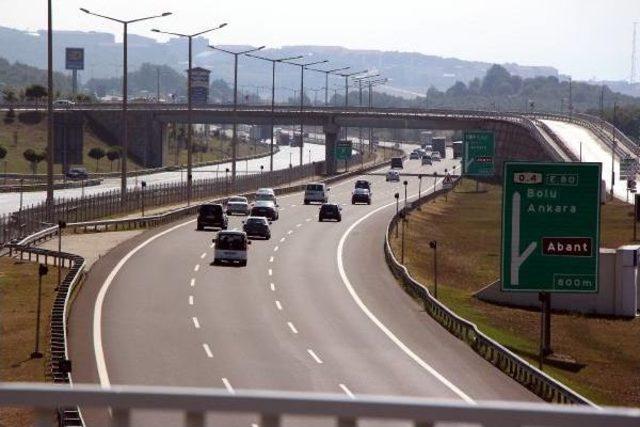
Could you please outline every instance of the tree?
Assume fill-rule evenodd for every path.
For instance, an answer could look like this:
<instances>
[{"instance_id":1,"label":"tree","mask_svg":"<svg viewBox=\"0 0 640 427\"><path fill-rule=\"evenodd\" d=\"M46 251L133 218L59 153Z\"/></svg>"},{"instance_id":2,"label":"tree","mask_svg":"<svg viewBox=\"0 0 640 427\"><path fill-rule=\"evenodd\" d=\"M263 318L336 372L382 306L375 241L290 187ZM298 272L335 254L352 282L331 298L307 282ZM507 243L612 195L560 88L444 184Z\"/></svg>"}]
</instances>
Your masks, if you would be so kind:
<instances>
[{"instance_id":1,"label":"tree","mask_svg":"<svg viewBox=\"0 0 640 427\"><path fill-rule=\"evenodd\" d=\"M8 152L6 148L2 145L0 145L0 160L3 160L6 156Z\"/></svg>"},{"instance_id":2,"label":"tree","mask_svg":"<svg viewBox=\"0 0 640 427\"><path fill-rule=\"evenodd\" d=\"M38 164L46 158L46 153L40 151L39 153L32 149L28 149L23 152L23 156L31 165L33 174L37 174Z\"/></svg>"},{"instance_id":3,"label":"tree","mask_svg":"<svg viewBox=\"0 0 640 427\"><path fill-rule=\"evenodd\" d=\"M2 92L3 100L7 103L12 103L17 101L16 91L11 88L6 88L2 90Z\"/></svg>"},{"instance_id":4,"label":"tree","mask_svg":"<svg viewBox=\"0 0 640 427\"><path fill-rule=\"evenodd\" d=\"M27 99L39 101L41 99L47 96L48 93L46 88L43 86L38 84L34 84L29 86L25 89L25 95Z\"/></svg>"},{"instance_id":5,"label":"tree","mask_svg":"<svg viewBox=\"0 0 640 427\"><path fill-rule=\"evenodd\" d=\"M102 148L98 147L94 147L89 150L88 155L90 157L96 160L96 172L98 171L99 167L99 160L103 158L106 154L104 150Z\"/></svg>"},{"instance_id":6,"label":"tree","mask_svg":"<svg viewBox=\"0 0 640 427\"><path fill-rule=\"evenodd\" d=\"M120 149L118 148L113 148L108 151L107 151L106 155L108 159L110 162L110 171L113 171L113 161L120 159L121 155L120 154Z\"/></svg>"}]
</instances>

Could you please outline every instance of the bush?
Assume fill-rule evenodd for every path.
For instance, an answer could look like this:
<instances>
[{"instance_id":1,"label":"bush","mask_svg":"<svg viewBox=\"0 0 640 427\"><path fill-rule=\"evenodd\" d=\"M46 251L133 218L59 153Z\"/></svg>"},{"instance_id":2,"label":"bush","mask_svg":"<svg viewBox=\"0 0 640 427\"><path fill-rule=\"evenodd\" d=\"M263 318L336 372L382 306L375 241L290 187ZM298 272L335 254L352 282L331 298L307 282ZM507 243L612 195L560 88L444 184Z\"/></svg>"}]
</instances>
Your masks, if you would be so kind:
<instances>
[{"instance_id":1,"label":"bush","mask_svg":"<svg viewBox=\"0 0 640 427\"><path fill-rule=\"evenodd\" d=\"M20 123L28 125L35 125L41 123L44 118L44 113L37 111L31 111L29 112L23 112L18 115L18 119Z\"/></svg>"},{"instance_id":2,"label":"bush","mask_svg":"<svg viewBox=\"0 0 640 427\"><path fill-rule=\"evenodd\" d=\"M16 115L14 110L11 108L5 113L4 122L6 124L10 124L14 122L15 118Z\"/></svg>"}]
</instances>

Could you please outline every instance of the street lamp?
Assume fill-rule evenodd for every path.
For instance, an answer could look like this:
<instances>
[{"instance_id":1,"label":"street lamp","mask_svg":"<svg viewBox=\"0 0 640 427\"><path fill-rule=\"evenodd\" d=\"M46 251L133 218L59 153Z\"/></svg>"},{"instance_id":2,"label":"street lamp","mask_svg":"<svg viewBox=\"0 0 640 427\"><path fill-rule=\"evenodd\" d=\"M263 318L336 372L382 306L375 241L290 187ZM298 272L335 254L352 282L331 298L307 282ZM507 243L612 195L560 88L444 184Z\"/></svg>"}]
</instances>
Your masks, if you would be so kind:
<instances>
[{"instance_id":1,"label":"street lamp","mask_svg":"<svg viewBox=\"0 0 640 427\"><path fill-rule=\"evenodd\" d=\"M406 179L404 182L403 180L404 190L404 209L406 212L407 206L407 190L408 182Z\"/></svg>"},{"instance_id":2,"label":"street lamp","mask_svg":"<svg viewBox=\"0 0 640 427\"><path fill-rule=\"evenodd\" d=\"M434 296L436 300L438 298L437 291L437 240L433 240L429 242L429 247L434 250L433 251L434 255L433 261L434 275Z\"/></svg>"},{"instance_id":3,"label":"street lamp","mask_svg":"<svg viewBox=\"0 0 640 427\"><path fill-rule=\"evenodd\" d=\"M399 199L400 195L397 191L394 195L394 197L396 200L396 217L398 216L399 210ZM398 237L398 225L396 220L395 234L396 240Z\"/></svg>"},{"instance_id":4,"label":"street lamp","mask_svg":"<svg viewBox=\"0 0 640 427\"><path fill-rule=\"evenodd\" d=\"M176 36L182 38L186 38L188 41L188 76L187 81L188 112L187 149L187 206L191 205L190 204L192 193L192 132L193 134L192 125L192 44L193 38L222 28L228 25L226 22L215 27L192 34L186 34L163 31L156 29L152 29L152 31L157 33Z\"/></svg>"},{"instance_id":5,"label":"street lamp","mask_svg":"<svg viewBox=\"0 0 640 427\"><path fill-rule=\"evenodd\" d=\"M362 108L363 106L363 94L362 85L364 81L368 79L372 79L381 75L378 73L373 75L368 75L360 77L354 77L352 80L357 81L359 90L359 107ZM359 126L359 139L361 150L362 164L362 168L364 168L364 151L363 132L363 128ZM369 140L369 144L371 143Z\"/></svg>"},{"instance_id":6,"label":"street lamp","mask_svg":"<svg viewBox=\"0 0 640 427\"><path fill-rule=\"evenodd\" d=\"M300 166L304 165L303 164L303 157L304 135L304 126L302 118L302 114L304 107L304 72L307 67L324 63L328 63L328 60L320 60L322 61L317 61L305 63L302 64L285 61L285 63L292 65L299 66L301 70L300 100L300 111L301 115L300 132L301 139L300 142Z\"/></svg>"},{"instance_id":7,"label":"street lamp","mask_svg":"<svg viewBox=\"0 0 640 427\"><path fill-rule=\"evenodd\" d=\"M39 350L40 328L41 306L42 282L42 277L48 273L48 267L44 264L40 264L38 271L38 293L36 313L36 321L35 342L35 346L34 350L30 355L32 359L38 359L43 357L43 354Z\"/></svg>"},{"instance_id":8,"label":"street lamp","mask_svg":"<svg viewBox=\"0 0 640 427\"><path fill-rule=\"evenodd\" d=\"M349 69L352 67L347 66L346 67L336 68L329 70L323 70L311 68L307 68L312 71L324 73L325 75L325 106L328 106L328 95L329 89L328 80L329 74L331 74L335 73L339 71L344 71Z\"/></svg>"},{"instance_id":9,"label":"street lamp","mask_svg":"<svg viewBox=\"0 0 640 427\"><path fill-rule=\"evenodd\" d=\"M172 12L165 12L159 15L150 16L129 20L122 20L91 12L84 8L80 8L81 11L87 14L116 22L123 25L123 73L122 104L122 129L121 144L122 148L121 165L121 201L123 204L126 198L127 186L127 169L128 147L128 125L127 121L128 117L128 71L127 52L128 42L127 37L129 24L135 23L156 18L170 16Z\"/></svg>"},{"instance_id":10,"label":"street lamp","mask_svg":"<svg viewBox=\"0 0 640 427\"><path fill-rule=\"evenodd\" d=\"M145 196L145 191L146 185L147 187L146 181L142 181L141 184L141 216L144 217L145 215L145 199L144 194Z\"/></svg>"},{"instance_id":11,"label":"street lamp","mask_svg":"<svg viewBox=\"0 0 640 427\"><path fill-rule=\"evenodd\" d=\"M272 62L272 77L271 100L271 129L270 152L270 171L273 171L274 140L274 126L275 104L275 87L276 65L277 63L287 61L301 59L304 57L301 55L297 56L280 58L276 59L272 59L255 55L247 54L247 56L258 59Z\"/></svg>"},{"instance_id":12,"label":"street lamp","mask_svg":"<svg viewBox=\"0 0 640 427\"><path fill-rule=\"evenodd\" d=\"M349 88L348 90L349 84L349 78L352 77L362 74L367 73L369 69L367 69L359 71L350 73L337 73L337 76L338 75L345 78L345 107L348 108L348 100ZM344 130L345 139L348 139L348 129L345 125Z\"/></svg>"},{"instance_id":13,"label":"street lamp","mask_svg":"<svg viewBox=\"0 0 640 427\"><path fill-rule=\"evenodd\" d=\"M257 48L254 48L237 52L227 50L209 44L209 48L225 53L229 54L234 56L234 92L233 115L232 142L232 179L235 183L237 164L236 166L237 150L237 103L238 87L237 83L238 65L238 56L265 49L265 46L261 46Z\"/></svg>"},{"instance_id":14,"label":"street lamp","mask_svg":"<svg viewBox=\"0 0 640 427\"><path fill-rule=\"evenodd\" d=\"M54 138L53 129L54 125L53 118L53 41L52 14L52 0L48 0L48 20L47 43L48 48L47 71L48 79L47 106L47 194L46 198L47 212L47 217L53 212L54 182L53 176Z\"/></svg>"}]
</instances>

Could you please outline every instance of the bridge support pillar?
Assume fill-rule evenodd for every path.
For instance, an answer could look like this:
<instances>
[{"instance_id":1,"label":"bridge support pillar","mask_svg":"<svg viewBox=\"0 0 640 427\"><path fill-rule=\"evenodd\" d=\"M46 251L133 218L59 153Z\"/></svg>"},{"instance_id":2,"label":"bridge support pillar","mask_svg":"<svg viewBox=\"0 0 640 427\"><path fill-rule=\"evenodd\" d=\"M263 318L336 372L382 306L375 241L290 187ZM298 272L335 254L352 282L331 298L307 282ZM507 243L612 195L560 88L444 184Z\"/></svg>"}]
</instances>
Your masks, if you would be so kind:
<instances>
[{"instance_id":1,"label":"bridge support pillar","mask_svg":"<svg viewBox=\"0 0 640 427\"><path fill-rule=\"evenodd\" d=\"M340 130L339 126L333 125L328 126L324 126L323 130L325 137L325 166L327 175L335 175L337 172L337 163L335 155L336 147L337 142Z\"/></svg>"}]
</instances>

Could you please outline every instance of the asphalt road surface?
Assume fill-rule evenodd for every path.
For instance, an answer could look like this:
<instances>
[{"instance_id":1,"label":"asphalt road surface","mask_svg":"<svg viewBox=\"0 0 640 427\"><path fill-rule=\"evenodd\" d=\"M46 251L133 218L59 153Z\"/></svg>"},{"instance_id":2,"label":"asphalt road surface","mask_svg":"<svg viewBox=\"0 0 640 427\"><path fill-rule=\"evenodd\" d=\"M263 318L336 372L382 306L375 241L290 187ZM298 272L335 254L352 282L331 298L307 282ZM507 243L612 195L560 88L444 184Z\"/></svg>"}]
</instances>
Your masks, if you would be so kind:
<instances>
[{"instance_id":1,"label":"asphalt road surface","mask_svg":"<svg viewBox=\"0 0 640 427\"><path fill-rule=\"evenodd\" d=\"M490 365L430 318L397 284L384 261L383 246L385 227L395 211L394 192L405 193L401 182L386 183L383 176L369 176L373 184L373 202L370 206L349 204L355 178L331 186L330 201L343 204L343 222L318 222L318 205L304 206L301 193L279 198L280 219L272 224L272 240L255 240L250 247L247 267L212 266L214 232L197 232L193 220L145 233L97 262L75 304L71 317L71 350L74 363L74 382L99 382L106 386L118 384L187 386L226 388L231 394L240 389L259 389L342 393L353 398L367 394L476 400L538 400L534 395ZM137 412L134 417L135 425L171 425L179 419L177 414ZM404 172L443 172L457 164L449 158L432 166L421 166L418 160L406 160ZM250 426L258 421L251 416L225 417L222 425ZM90 425L101 425L107 413L87 410L85 416ZM411 198L417 194L418 178L409 177L408 193ZM230 228L241 228L242 217L231 217ZM422 191L432 191L433 178L423 180ZM219 417L211 417L210 423L221 422Z\"/></svg>"}]
</instances>

